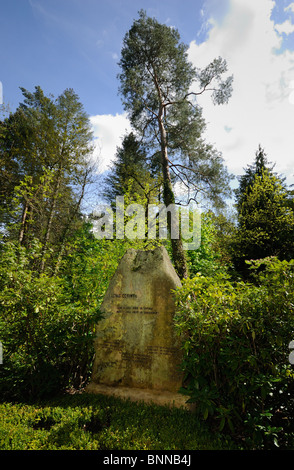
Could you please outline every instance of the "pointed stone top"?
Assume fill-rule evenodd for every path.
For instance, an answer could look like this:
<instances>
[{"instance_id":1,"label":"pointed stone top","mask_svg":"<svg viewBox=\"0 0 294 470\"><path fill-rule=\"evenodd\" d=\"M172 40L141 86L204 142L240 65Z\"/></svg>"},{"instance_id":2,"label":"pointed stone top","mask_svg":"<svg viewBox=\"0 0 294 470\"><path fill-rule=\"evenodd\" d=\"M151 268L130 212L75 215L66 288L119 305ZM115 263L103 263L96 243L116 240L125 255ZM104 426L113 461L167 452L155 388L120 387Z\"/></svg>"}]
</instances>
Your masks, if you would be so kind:
<instances>
[{"instance_id":1,"label":"pointed stone top","mask_svg":"<svg viewBox=\"0 0 294 470\"><path fill-rule=\"evenodd\" d=\"M117 273L123 271L127 270L130 272L135 272L143 275L152 274L156 278L164 276L174 281L175 287L181 287L181 282L177 274L166 249L164 246L161 246L154 249L146 251L142 250L129 249L122 258L117 269Z\"/></svg>"}]
</instances>

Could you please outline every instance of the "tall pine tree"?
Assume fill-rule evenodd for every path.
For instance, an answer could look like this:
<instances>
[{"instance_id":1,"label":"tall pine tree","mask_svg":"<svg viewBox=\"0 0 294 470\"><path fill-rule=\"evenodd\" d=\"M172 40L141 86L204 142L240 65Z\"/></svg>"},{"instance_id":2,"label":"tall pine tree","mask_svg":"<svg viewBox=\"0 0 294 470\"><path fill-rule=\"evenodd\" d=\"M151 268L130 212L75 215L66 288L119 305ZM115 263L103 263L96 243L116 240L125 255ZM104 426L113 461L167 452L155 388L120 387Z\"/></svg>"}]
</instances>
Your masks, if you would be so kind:
<instances>
[{"instance_id":1,"label":"tall pine tree","mask_svg":"<svg viewBox=\"0 0 294 470\"><path fill-rule=\"evenodd\" d=\"M222 76L227 70L226 62L220 58L216 59L203 70L196 70L188 60L187 53L187 46L180 42L180 36L177 30L161 24L155 19L149 18L144 11L140 11L139 16L125 36L120 61L120 89L125 107L129 114L132 125L156 155L160 154L160 161L163 180L163 200L166 207L176 202L172 181L172 174L185 186L193 189L196 194L203 193L212 200L219 202L228 189L228 176L219 153L204 141L202 136L205 126L201 108L196 101L196 96L210 89L215 104L225 103L231 95L232 85L232 76L222 81ZM187 277L187 266L181 238L171 240L174 263L180 277ZM201 89L196 93L191 91L192 84L198 80ZM168 217L168 229L171 234L171 218Z\"/></svg>"}]
</instances>

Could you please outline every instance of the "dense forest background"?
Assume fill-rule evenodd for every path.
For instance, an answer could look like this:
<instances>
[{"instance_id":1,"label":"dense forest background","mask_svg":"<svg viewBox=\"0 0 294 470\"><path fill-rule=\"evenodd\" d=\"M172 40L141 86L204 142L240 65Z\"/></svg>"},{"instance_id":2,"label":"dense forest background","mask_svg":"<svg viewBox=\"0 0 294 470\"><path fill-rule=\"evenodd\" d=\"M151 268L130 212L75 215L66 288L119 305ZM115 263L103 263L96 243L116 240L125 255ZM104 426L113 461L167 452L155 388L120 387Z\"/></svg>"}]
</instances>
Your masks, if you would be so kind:
<instances>
[{"instance_id":1,"label":"dense forest background","mask_svg":"<svg viewBox=\"0 0 294 470\"><path fill-rule=\"evenodd\" d=\"M38 85L33 92L22 88L23 100L14 113L3 110L0 129L0 339L3 346L3 363L0 370L0 389L3 398L41 398L69 388L81 389L88 381L92 366L95 325L101 317L100 306L107 287L120 259L128 248L151 249L158 244L165 244L183 284L177 295L176 329L183 338L184 360L182 366L187 378L184 394L195 403L200 418L237 435L246 427L252 430L251 438L255 443L266 440L287 442L293 434L293 371L288 360L288 345L294 337L293 305L294 192L275 171L273 162L280 156L270 155L270 161L260 143L254 155L248 155L248 165L239 177L237 190L231 191L231 177L219 152L202 138L205 125L196 95L208 92L217 106L226 103L233 91L233 77L226 77L227 63L218 57L205 70L194 70L188 60L178 32L141 13L125 37L121 59L120 92L133 127L132 133L125 135L107 177L102 179L93 156L93 137L89 120L74 90L68 88L59 97L47 96ZM126 204L137 203L148 209L148 204L183 204L177 193L178 186L185 189L186 202L193 200L201 209L201 244L197 250L184 251L181 240L99 238L94 236L95 204L102 199L114 208L116 196L124 196ZM189 91L195 81L199 86L199 92ZM90 200L93 210L87 210Z\"/></svg>"}]
</instances>

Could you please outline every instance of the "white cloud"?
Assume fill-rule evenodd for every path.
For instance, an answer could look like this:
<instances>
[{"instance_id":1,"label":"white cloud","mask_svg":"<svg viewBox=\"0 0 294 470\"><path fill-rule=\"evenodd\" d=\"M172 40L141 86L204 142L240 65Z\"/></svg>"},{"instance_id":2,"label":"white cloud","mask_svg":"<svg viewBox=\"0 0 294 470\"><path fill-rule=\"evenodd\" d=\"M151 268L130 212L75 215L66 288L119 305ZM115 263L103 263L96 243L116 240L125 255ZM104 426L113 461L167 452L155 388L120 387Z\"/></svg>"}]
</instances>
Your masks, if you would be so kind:
<instances>
[{"instance_id":1,"label":"white cloud","mask_svg":"<svg viewBox=\"0 0 294 470\"><path fill-rule=\"evenodd\" d=\"M198 46L194 40L189 46L189 58L198 67L203 67L219 55L227 60L229 73L234 75L233 94L228 104L217 107L212 104L209 95L200 95L199 100L207 125L206 137L208 141L215 144L222 153L230 172L241 175L245 166L252 162L259 144L264 148L269 160L276 163L276 171L288 176L288 183L294 183L294 144L293 133L294 111L291 83L294 78L294 53L288 50L278 54L282 39L276 31L274 23L271 19L271 11L276 3L272 0L231 0L230 7L224 19L219 23L212 18L211 22L212 26L206 41Z\"/></svg>"},{"instance_id":2,"label":"white cloud","mask_svg":"<svg viewBox=\"0 0 294 470\"><path fill-rule=\"evenodd\" d=\"M275 28L279 33L280 34L284 33L287 35L288 35L294 32L294 24L289 20L287 20L281 24L277 24L275 27Z\"/></svg>"},{"instance_id":3,"label":"white cloud","mask_svg":"<svg viewBox=\"0 0 294 470\"><path fill-rule=\"evenodd\" d=\"M294 14L294 3L291 3L291 4L287 6L284 10L285 11L292 11Z\"/></svg>"},{"instance_id":4,"label":"white cloud","mask_svg":"<svg viewBox=\"0 0 294 470\"><path fill-rule=\"evenodd\" d=\"M123 114L109 115L99 115L91 116L90 120L93 130L95 141L95 149L94 153L99 163L99 169L101 173L107 170L111 164L111 161L114 160L117 148L121 145L122 140L125 134L130 131L131 127L128 119L125 113Z\"/></svg>"}]
</instances>

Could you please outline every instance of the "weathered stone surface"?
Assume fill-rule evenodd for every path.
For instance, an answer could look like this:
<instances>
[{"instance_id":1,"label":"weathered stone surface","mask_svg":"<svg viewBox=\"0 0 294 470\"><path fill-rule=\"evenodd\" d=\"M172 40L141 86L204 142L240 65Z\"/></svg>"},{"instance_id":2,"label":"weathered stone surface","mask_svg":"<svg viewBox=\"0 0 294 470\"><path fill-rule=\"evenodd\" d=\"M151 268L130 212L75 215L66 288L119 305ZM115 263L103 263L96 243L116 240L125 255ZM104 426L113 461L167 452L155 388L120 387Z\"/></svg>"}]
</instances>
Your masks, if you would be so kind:
<instances>
[{"instance_id":1,"label":"weathered stone surface","mask_svg":"<svg viewBox=\"0 0 294 470\"><path fill-rule=\"evenodd\" d=\"M152 401L159 403L173 403L177 405L183 405L185 401L183 397L177 393L182 383L182 374L179 367L181 360L181 352L179 340L174 331L173 318L175 308L173 295L171 291L182 285L173 267L165 248L159 247L152 251L142 251L128 250L122 259L113 278L110 283L101 308L104 317L97 325L95 347L96 352L91 382L87 388L89 392L107 393L139 400Z\"/></svg>"}]
</instances>

